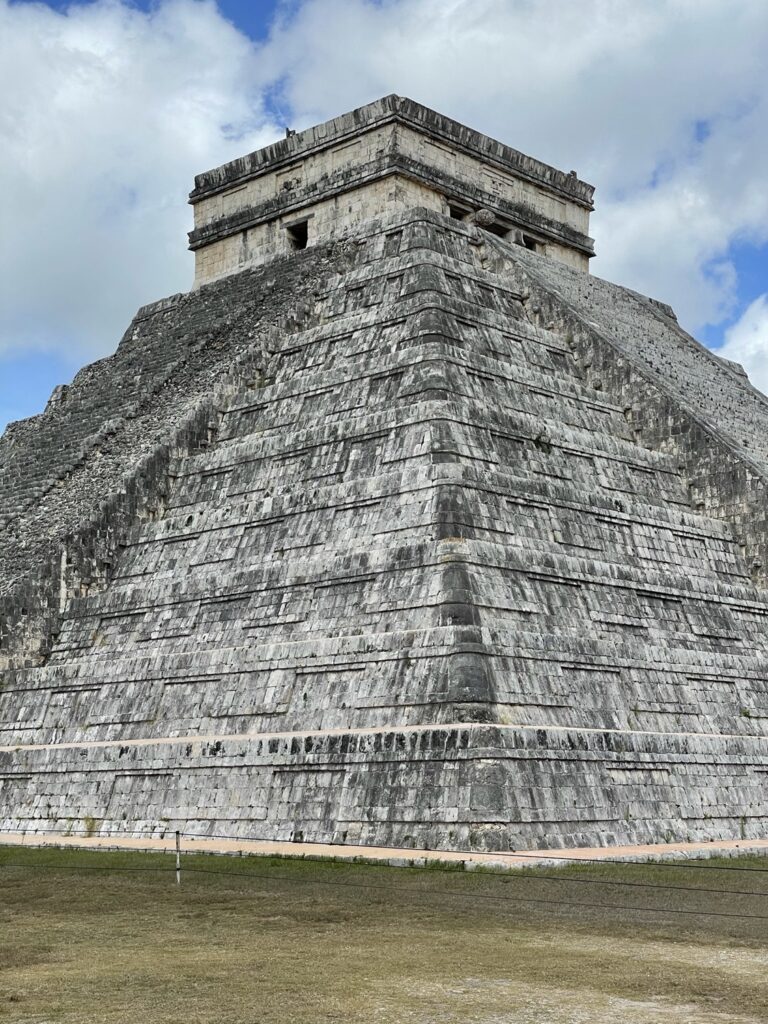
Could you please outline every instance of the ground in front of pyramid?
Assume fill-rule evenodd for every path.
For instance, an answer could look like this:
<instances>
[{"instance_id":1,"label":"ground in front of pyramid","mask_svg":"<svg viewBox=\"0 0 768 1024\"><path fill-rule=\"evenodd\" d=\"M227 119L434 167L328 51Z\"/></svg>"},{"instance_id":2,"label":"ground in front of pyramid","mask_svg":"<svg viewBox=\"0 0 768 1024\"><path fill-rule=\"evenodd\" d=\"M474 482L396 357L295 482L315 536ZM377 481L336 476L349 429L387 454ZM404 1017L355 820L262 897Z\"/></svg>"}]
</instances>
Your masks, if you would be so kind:
<instances>
[{"instance_id":1,"label":"ground in front of pyramid","mask_svg":"<svg viewBox=\"0 0 768 1024\"><path fill-rule=\"evenodd\" d=\"M706 872L695 865L611 865L564 869L554 881L550 870L500 874L428 871L311 861L182 856L182 886L176 887L172 858L144 853L0 849L0 1018L4 1021L77 1021L211 1024L343 1022L347 1024L467 1024L584 1024L760 1024L768 1014L765 974L766 921L752 919L766 900L766 874L712 870L734 862L708 861ZM711 887L746 890L751 896L708 892ZM765 860L738 860L740 868L761 867ZM736 916L701 916L701 912Z\"/></svg>"},{"instance_id":2,"label":"ground in front of pyramid","mask_svg":"<svg viewBox=\"0 0 768 1024\"><path fill-rule=\"evenodd\" d=\"M403 98L391 96L198 177L194 186L196 287L139 310L114 356L83 369L70 387L57 389L43 415L10 426L0 442L0 820L9 831L172 834L477 851L757 839L765 835L767 550L768 403L736 366L718 358L681 330L670 307L589 275L591 186Z\"/></svg>"}]
</instances>

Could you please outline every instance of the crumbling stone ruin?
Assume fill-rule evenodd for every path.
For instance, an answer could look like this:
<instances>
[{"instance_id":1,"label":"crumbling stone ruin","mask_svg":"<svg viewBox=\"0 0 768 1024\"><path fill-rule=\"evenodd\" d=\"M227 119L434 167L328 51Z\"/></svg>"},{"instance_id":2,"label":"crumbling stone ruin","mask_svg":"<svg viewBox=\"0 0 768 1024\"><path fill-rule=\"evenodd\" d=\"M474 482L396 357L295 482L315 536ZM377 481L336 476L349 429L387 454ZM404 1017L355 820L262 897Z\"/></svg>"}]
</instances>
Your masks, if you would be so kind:
<instances>
[{"instance_id":1,"label":"crumbling stone ruin","mask_svg":"<svg viewBox=\"0 0 768 1024\"><path fill-rule=\"evenodd\" d=\"M705 349L679 327L671 308L589 275L591 187L405 99L391 96L198 177L194 188L196 287L139 310L114 356L87 367L36 417L10 426L0 442L0 816L4 828L69 829L87 820L102 828L457 849L487 850L764 836L766 830L768 597L766 593L768 403L739 369Z\"/></svg>"}]
</instances>

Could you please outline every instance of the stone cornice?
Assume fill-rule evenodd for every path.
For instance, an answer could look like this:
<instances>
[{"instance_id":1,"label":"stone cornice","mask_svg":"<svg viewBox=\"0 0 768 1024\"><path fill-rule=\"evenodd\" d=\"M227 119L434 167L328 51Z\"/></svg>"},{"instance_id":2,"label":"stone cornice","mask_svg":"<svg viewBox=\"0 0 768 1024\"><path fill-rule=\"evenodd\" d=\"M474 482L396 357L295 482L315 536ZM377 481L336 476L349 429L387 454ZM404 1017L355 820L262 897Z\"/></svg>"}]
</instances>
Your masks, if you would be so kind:
<instances>
[{"instance_id":1,"label":"stone cornice","mask_svg":"<svg viewBox=\"0 0 768 1024\"><path fill-rule=\"evenodd\" d=\"M367 163L344 169L310 186L284 192L258 204L253 204L227 217L220 218L189 233L190 249L194 250L255 226L345 193L377 179L398 174L435 187L452 200L463 200L475 207L488 207L512 225L529 230L549 241L559 242L590 256L594 253L593 241L589 236L541 214L524 204L511 202L400 153L390 151Z\"/></svg>"},{"instance_id":2,"label":"stone cornice","mask_svg":"<svg viewBox=\"0 0 768 1024\"><path fill-rule=\"evenodd\" d=\"M574 172L567 174L405 97L390 95L376 101L196 176L190 201L193 205L205 198L245 182L389 123L397 122L470 155L488 165L493 166L591 210L594 187L579 179Z\"/></svg>"}]
</instances>

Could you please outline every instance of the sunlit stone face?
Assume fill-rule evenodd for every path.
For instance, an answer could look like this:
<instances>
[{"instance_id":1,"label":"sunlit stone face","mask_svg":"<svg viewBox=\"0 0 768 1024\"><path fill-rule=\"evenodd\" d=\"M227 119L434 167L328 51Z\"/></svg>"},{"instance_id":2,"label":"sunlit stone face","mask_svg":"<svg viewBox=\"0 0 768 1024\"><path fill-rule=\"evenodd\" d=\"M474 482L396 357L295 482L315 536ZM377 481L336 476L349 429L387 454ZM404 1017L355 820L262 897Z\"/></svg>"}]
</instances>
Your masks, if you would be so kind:
<instances>
[{"instance_id":1,"label":"sunlit stone face","mask_svg":"<svg viewBox=\"0 0 768 1024\"><path fill-rule=\"evenodd\" d=\"M560 172L404 98L390 96L199 176L190 198L195 210L195 227L189 239L196 256L195 287L280 255L361 231L365 221L419 207L478 224L486 230L576 268L586 270L594 248L588 234L593 188L571 174Z\"/></svg>"}]
</instances>

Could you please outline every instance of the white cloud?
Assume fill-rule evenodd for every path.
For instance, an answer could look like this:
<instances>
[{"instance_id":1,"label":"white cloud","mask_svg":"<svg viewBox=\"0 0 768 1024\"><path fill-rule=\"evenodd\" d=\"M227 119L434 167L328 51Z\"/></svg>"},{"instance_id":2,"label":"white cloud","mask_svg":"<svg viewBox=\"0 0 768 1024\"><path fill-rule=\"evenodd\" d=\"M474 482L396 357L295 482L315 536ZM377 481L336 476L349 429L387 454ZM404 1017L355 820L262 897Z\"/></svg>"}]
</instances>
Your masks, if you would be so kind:
<instances>
[{"instance_id":1,"label":"white cloud","mask_svg":"<svg viewBox=\"0 0 768 1024\"><path fill-rule=\"evenodd\" d=\"M0 187L4 203L0 249L0 353L16 348L61 349L91 358L111 350L139 304L191 286L192 267L184 233L191 227L191 212L184 202L195 173L272 140L275 132L261 106L254 46L221 17L212 1L170 0L147 13L113 2L74 6L62 15L40 4L10 4L0 0Z\"/></svg>"},{"instance_id":2,"label":"white cloud","mask_svg":"<svg viewBox=\"0 0 768 1024\"><path fill-rule=\"evenodd\" d=\"M275 36L264 56L274 75L285 75L284 93L302 126L390 91L407 94L565 170L574 167L597 187L593 228L598 252L594 272L671 302L692 330L728 315L734 299L734 273L727 257L733 239L768 240L768 193L764 186L764 169L768 162L768 77L764 69L768 43L768 7L763 0L741 0L737 5L715 0L493 0L308 0Z\"/></svg>"},{"instance_id":3,"label":"white cloud","mask_svg":"<svg viewBox=\"0 0 768 1024\"><path fill-rule=\"evenodd\" d=\"M718 355L741 364L746 371L753 385L768 395L768 293L761 295L750 304L738 321L725 332L725 344L716 351Z\"/></svg>"},{"instance_id":4,"label":"white cloud","mask_svg":"<svg viewBox=\"0 0 768 1024\"><path fill-rule=\"evenodd\" d=\"M690 330L733 314L736 279L728 252L735 241L768 241L768 195L763 182L768 159L768 7L763 0L645 0L290 0L278 5L282 13L267 44L255 46L221 16L212 0L159 0L148 14L114 0L72 6L65 17L40 4L0 2L0 188L5 199L0 257L0 354L11 346L57 346L96 356L110 350L138 304L189 286L192 266L184 244L191 217L184 200L195 173L261 145L279 135L263 105L268 89L294 127L303 127L392 91L411 96L565 170L572 168L598 186L593 227L599 253L593 271L672 303Z\"/></svg>"}]
</instances>

